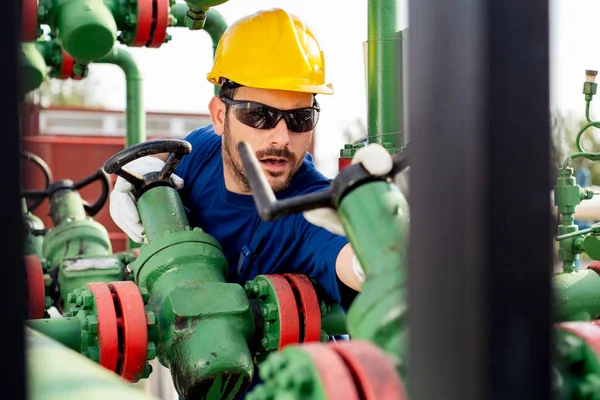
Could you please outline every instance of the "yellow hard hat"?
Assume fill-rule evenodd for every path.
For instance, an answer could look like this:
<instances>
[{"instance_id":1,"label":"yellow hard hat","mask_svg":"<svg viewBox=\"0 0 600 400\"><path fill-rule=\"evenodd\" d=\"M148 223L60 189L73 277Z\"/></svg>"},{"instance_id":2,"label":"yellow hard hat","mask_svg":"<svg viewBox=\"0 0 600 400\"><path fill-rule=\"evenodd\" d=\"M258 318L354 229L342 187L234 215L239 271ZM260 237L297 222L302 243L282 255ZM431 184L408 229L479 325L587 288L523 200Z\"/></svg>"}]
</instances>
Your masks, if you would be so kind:
<instances>
[{"instance_id":1,"label":"yellow hard hat","mask_svg":"<svg viewBox=\"0 0 600 400\"><path fill-rule=\"evenodd\" d=\"M273 9L256 12L233 23L223 34L218 44L215 54L213 68L207 75L207 79L212 83L220 86L225 78L241 85L256 88L273 89L322 94L333 94L332 84L325 84L325 64L324 55L316 39L311 31L301 20L281 9Z\"/></svg>"}]
</instances>

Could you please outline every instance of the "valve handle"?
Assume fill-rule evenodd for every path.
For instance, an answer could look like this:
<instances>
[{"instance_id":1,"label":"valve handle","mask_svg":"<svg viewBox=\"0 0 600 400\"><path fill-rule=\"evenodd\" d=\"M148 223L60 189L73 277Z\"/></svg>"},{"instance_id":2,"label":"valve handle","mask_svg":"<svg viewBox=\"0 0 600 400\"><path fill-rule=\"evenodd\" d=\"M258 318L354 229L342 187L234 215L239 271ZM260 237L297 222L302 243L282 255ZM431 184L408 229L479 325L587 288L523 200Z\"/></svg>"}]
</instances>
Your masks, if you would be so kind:
<instances>
[{"instance_id":1,"label":"valve handle","mask_svg":"<svg viewBox=\"0 0 600 400\"><path fill-rule=\"evenodd\" d=\"M73 189L78 190L98 180L101 182L101 192L97 200L92 205L88 202L82 199L83 206L88 215L93 216L97 214L102 209L108 198L111 184L109 175L105 173L103 169L99 168L96 172L85 178L73 184Z\"/></svg>"},{"instance_id":2,"label":"valve handle","mask_svg":"<svg viewBox=\"0 0 600 400\"><path fill-rule=\"evenodd\" d=\"M138 199L143 191L152 187L162 185L172 185L168 179L173 172L183 156L190 153L192 149L191 144L185 140L177 139L166 139L162 140L152 140L130 146L120 151L107 160L104 164L104 171L109 174L116 174L131 183L134 187L133 192ZM162 153L171 153L161 171L149 173L143 176L128 170L123 166L128 163L142 157Z\"/></svg>"},{"instance_id":3,"label":"valve handle","mask_svg":"<svg viewBox=\"0 0 600 400\"><path fill-rule=\"evenodd\" d=\"M36 209L43 201L46 196L47 198L47 191L53 179L52 174L48 165L42 158L32 153L25 151L21 151L21 157L28 160L32 162L41 169L44 176L45 186L44 190L21 190L22 196L29 200L33 201L33 204L26 206L30 212Z\"/></svg>"},{"instance_id":4,"label":"valve handle","mask_svg":"<svg viewBox=\"0 0 600 400\"><path fill-rule=\"evenodd\" d=\"M272 221L284 216L323 207L335 208L346 194L356 186L373 181L391 178L408 167L408 153L407 148L393 157L393 166L391 171L384 176L373 177L361 164L351 165L343 169L332 182L330 187L325 190L281 200L277 200L250 145L243 141L238 144L238 149L248 178L249 184L253 192L254 201L261 218L266 221Z\"/></svg>"}]
</instances>

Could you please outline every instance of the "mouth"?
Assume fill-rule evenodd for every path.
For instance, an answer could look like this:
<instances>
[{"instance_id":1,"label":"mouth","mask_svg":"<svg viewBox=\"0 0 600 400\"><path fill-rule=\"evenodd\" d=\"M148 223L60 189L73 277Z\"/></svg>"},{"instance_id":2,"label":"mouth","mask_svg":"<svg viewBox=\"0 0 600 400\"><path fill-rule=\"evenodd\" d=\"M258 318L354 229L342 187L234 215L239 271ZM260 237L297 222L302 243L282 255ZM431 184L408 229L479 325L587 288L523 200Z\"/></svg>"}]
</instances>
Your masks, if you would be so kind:
<instances>
[{"instance_id":1,"label":"mouth","mask_svg":"<svg viewBox=\"0 0 600 400\"><path fill-rule=\"evenodd\" d=\"M281 171L285 170L289 162L288 160L284 158L274 157L269 157L260 160L260 164L267 170L272 171Z\"/></svg>"}]
</instances>

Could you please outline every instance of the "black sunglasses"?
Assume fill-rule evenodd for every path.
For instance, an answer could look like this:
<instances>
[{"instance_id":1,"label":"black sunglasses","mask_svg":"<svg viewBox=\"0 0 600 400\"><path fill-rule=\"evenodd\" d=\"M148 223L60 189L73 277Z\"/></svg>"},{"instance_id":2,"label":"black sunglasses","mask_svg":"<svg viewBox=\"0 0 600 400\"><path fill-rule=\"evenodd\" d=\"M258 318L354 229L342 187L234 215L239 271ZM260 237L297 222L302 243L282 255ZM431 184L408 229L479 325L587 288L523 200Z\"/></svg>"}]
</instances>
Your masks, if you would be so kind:
<instances>
[{"instance_id":1,"label":"black sunglasses","mask_svg":"<svg viewBox=\"0 0 600 400\"><path fill-rule=\"evenodd\" d=\"M297 133L303 133L313 130L318 122L320 110L318 103L315 99L313 106L309 107L287 110L282 110L256 102L243 100L235 100L221 96L220 99L226 104L232 106L234 114L237 120L247 126L258 129L273 129L282 118L285 120L288 130Z\"/></svg>"}]
</instances>

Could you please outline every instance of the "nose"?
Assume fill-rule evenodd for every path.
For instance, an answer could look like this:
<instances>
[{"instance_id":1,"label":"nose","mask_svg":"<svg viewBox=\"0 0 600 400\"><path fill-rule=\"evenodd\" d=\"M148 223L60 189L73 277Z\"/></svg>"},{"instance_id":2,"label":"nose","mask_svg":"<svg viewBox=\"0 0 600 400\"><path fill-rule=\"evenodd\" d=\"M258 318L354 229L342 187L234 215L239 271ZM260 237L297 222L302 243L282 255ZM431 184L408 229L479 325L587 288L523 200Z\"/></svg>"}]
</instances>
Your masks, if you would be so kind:
<instances>
[{"instance_id":1,"label":"nose","mask_svg":"<svg viewBox=\"0 0 600 400\"><path fill-rule=\"evenodd\" d=\"M285 120L282 118L273 129L269 131L270 136L269 138L271 146L281 148L288 146L290 142L290 137L288 129Z\"/></svg>"}]
</instances>

